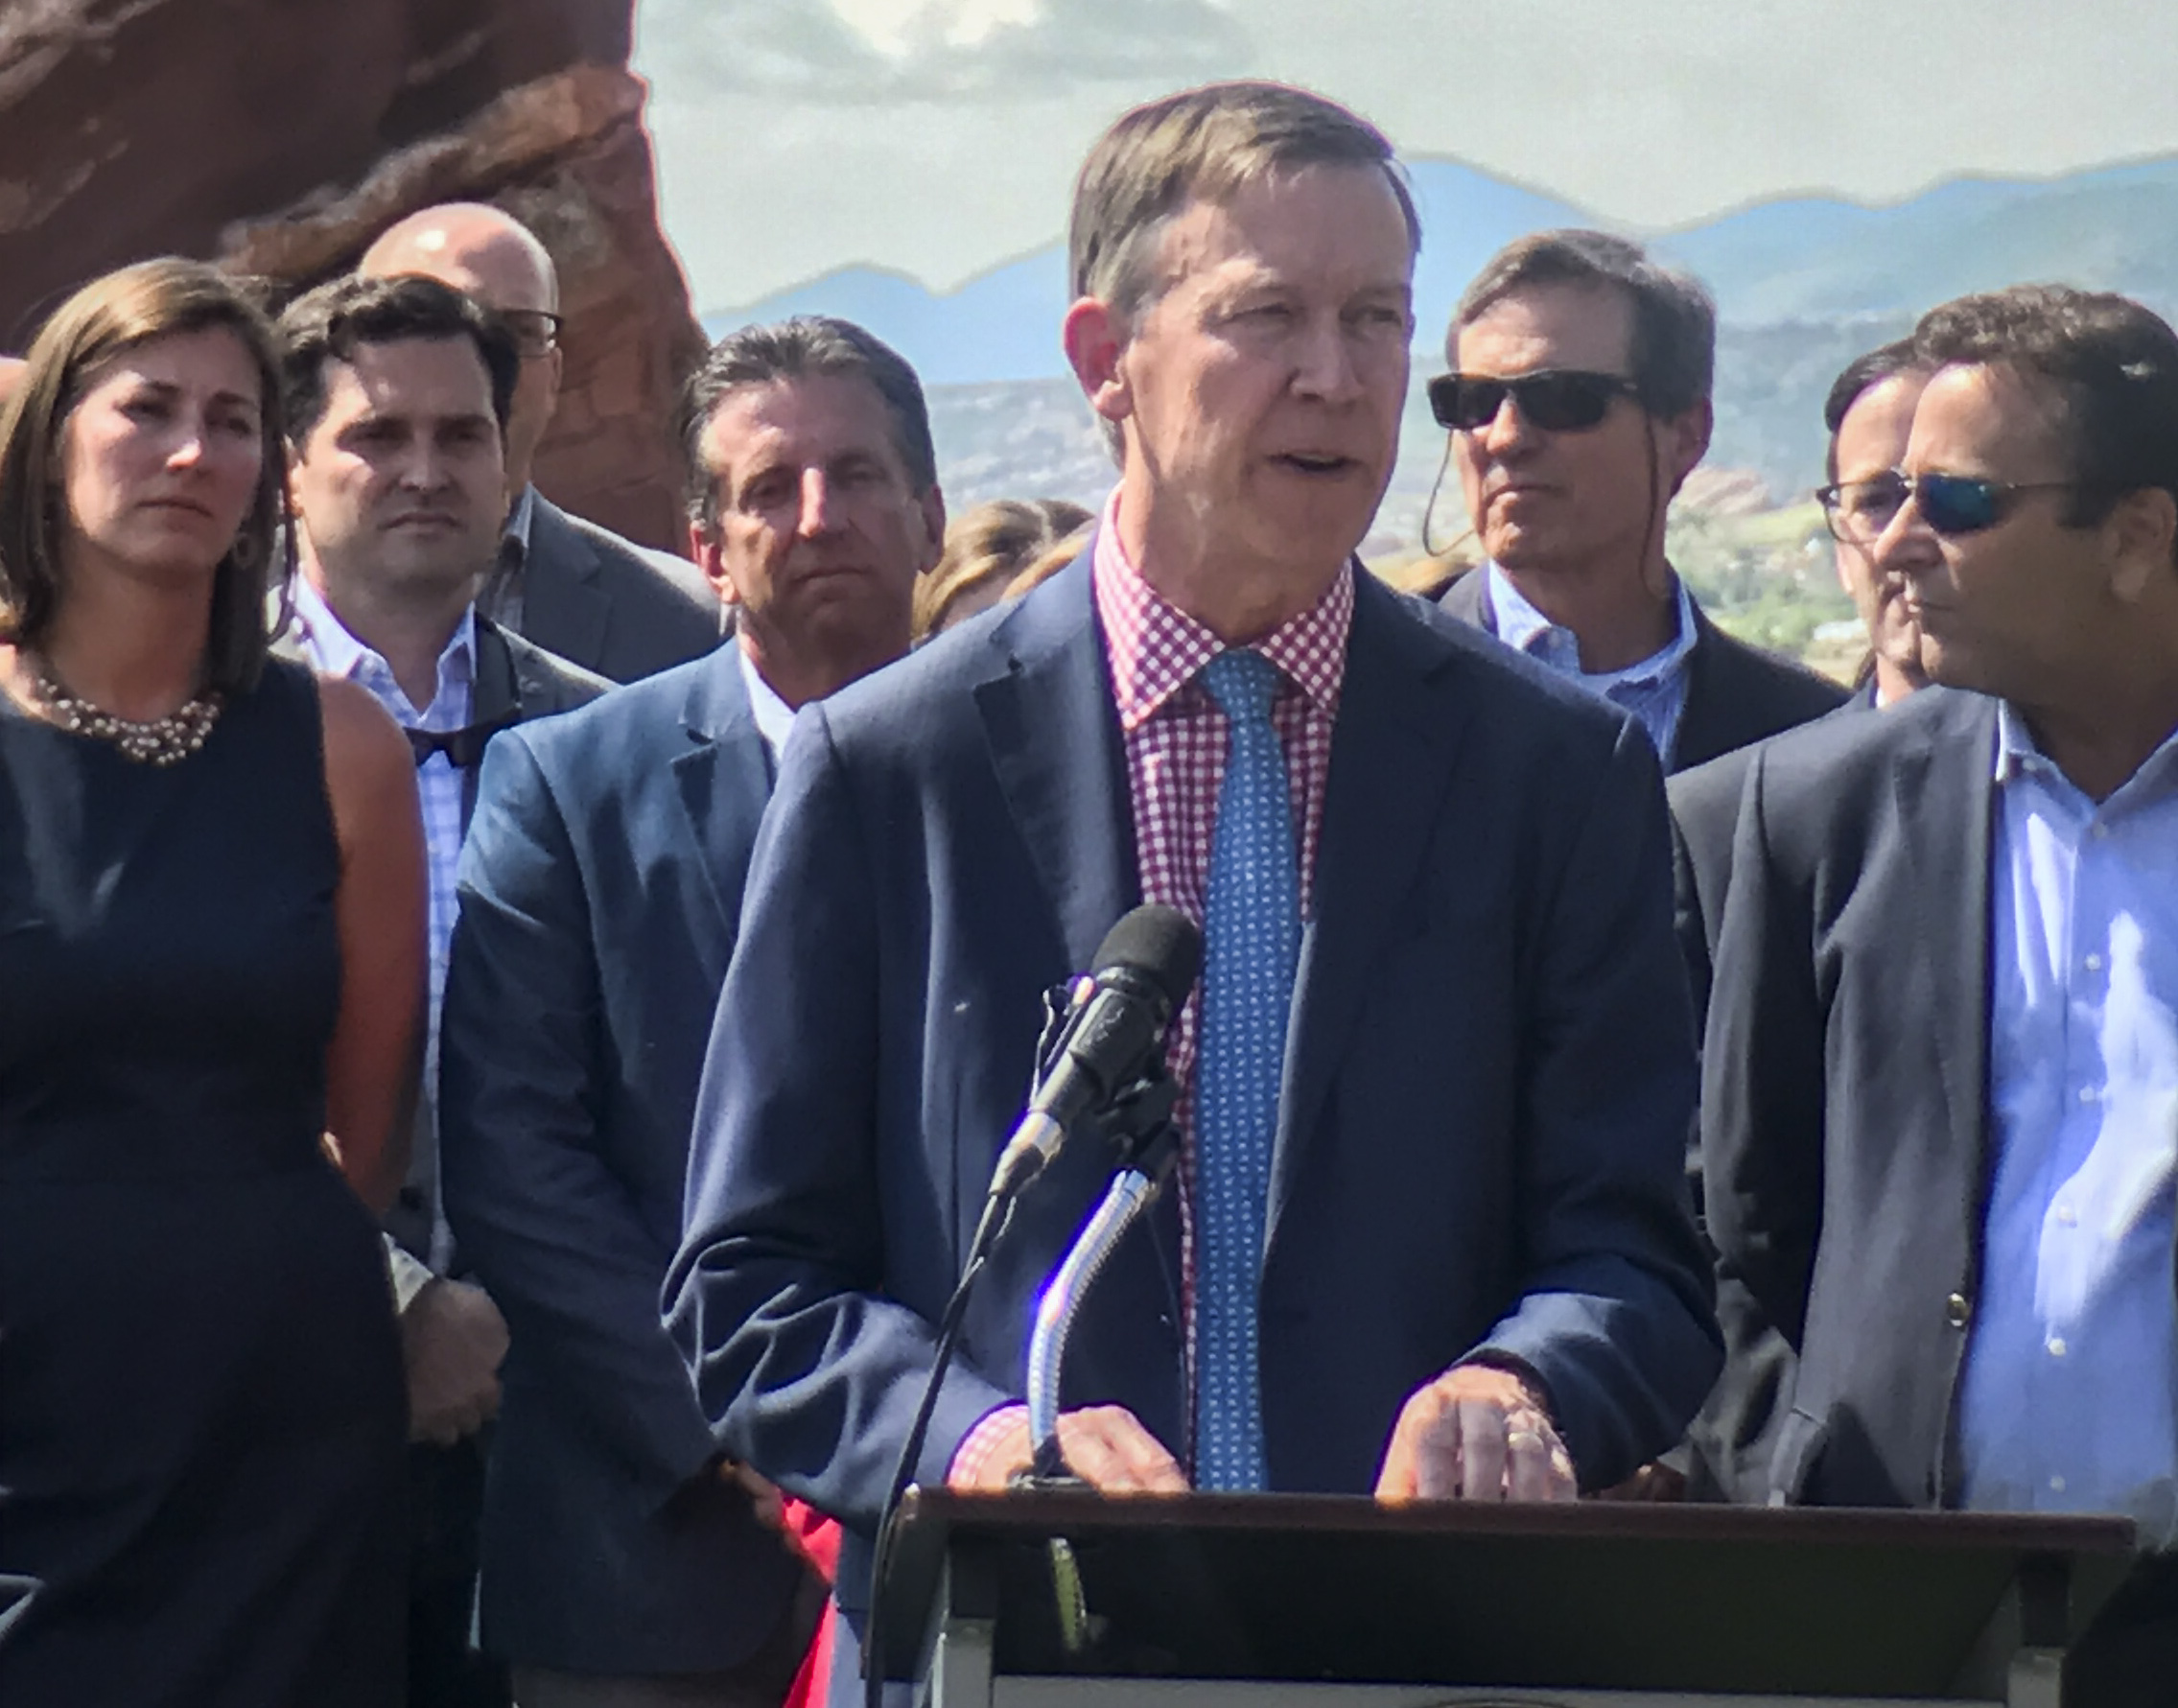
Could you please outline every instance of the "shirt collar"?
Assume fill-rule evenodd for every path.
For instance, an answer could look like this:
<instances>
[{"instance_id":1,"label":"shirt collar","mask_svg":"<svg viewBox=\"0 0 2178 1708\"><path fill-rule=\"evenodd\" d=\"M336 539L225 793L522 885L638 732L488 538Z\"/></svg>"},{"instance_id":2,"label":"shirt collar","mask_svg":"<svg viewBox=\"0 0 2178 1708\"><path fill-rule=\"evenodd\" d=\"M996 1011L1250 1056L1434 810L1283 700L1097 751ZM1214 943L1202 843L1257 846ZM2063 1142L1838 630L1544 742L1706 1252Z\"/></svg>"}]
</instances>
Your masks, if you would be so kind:
<instances>
[{"instance_id":1,"label":"shirt collar","mask_svg":"<svg viewBox=\"0 0 2178 1708\"><path fill-rule=\"evenodd\" d=\"M1129 559L1117 525L1119 491L1115 488L1104 505L1092 555L1092 580L1097 612L1105 631L1122 730L1131 733L1159 712L1226 646L1208 628L1163 599ZM1279 669L1324 717L1336 717L1355 597L1353 566L1350 559L1317 602L1251 646Z\"/></svg>"},{"instance_id":2,"label":"shirt collar","mask_svg":"<svg viewBox=\"0 0 2178 1708\"><path fill-rule=\"evenodd\" d=\"M475 617L473 606L465 607L455 630L438 657L434 696L430 706L415 708L408 700L384 657L352 635L308 576L297 574L292 582L294 618L304 648L315 667L327 675L362 681L404 722L420 722L452 697L463 702L459 715L466 716L467 691L474 680Z\"/></svg>"},{"instance_id":3,"label":"shirt collar","mask_svg":"<svg viewBox=\"0 0 2178 1708\"><path fill-rule=\"evenodd\" d=\"M514 544L523 557L527 557L535 509L536 490L533 484L526 484L514 502L503 529L502 544Z\"/></svg>"},{"instance_id":4,"label":"shirt collar","mask_svg":"<svg viewBox=\"0 0 2178 1708\"><path fill-rule=\"evenodd\" d=\"M746 648L737 641L732 643L748 694L753 717L760 735L769 751L775 771L796 714L761 676Z\"/></svg>"},{"instance_id":5,"label":"shirt collar","mask_svg":"<svg viewBox=\"0 0 2178 1708\"><path fill-rule=\"evenodd\" d=\"M1571 631L1554 623L1526 598L1499 566L1490 560L1486 566L1487 589L1499 638L1519 651L1534 651L1550 642L1570 649L1569 658L1578 659L1578 642ZM1673 573L1676 631L1671 642L1650 657L1614 671L1580 672L1590 685L1604 690L1618 685L1641 685L1660 680L1682 667L1697 642L1698 631L1692 599L1683 580Z\"/></svg>"},{"instance_id":6,"label":"shirt collar","mask_svg":"<svg viewBox=\"0 0 2178 1708\"><path fill-rule=\"evenodd\" d=\"M2091 802L2051 759L2042 752L2024 717L2009 701L1999 700L1994 779L2000 789L2031 779L2072 794L2101 817L2178 796L2178 730L2169 735L2119 788L2097 805Z\"/></svg>"}]
</instances>

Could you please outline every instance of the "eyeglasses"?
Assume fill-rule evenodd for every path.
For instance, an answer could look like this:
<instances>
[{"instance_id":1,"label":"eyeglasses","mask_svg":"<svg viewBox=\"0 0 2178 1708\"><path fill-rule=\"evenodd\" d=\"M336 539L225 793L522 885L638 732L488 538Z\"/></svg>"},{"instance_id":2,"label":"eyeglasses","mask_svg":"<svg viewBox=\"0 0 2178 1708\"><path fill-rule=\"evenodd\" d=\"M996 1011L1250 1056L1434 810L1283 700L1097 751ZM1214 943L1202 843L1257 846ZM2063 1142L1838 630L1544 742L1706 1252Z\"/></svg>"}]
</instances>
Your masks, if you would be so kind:
<instances>
[{"instance_id":1,"label":"eyeglasses","mask_svg":"<svg viewBox=\"0 0 2178 1708\"><path fill-rule=\"evenodd\" d=\"M1935 472L1909 477L1892 470L1870 480L1824 487L1817 494L1834 536L1851 543L1864 543L1879 535L1909 497L1932 532L1943 538L1956 538L1986 530L2007 520L2025 495L2040 491L2077 490L2080 481L2008 482Z\"/></svg>"},{"instance_id":2,"label":"eyeglasses","mask_svg":"<svg viewBox=\"0 0 2178 1708\"><path fill-rule=\"evenodd\" d=\"M541 358L556 347L563 321L559 315L542 310L500 310L499 316L512 334L520 354L526 358Z\"/></svg>"},{"instance_id":3,"label":"eyeglasses","mask_svg":"<svg viewBox=\"0 0 2178 1708\"><path fill-rule=\"evenodd\" d=\"M1836 483L1816 489L1815 497L1822 507L1827 527L1834 538L1847 545L1864 546L1874 543L1906 502L1907 487L1903 477L1890 470L1865 479Z\"/></svg>"},{"instance_id":4,"label":"eyeglasses","mask_svg":"<svg viewBox=\"0 0 2178 1708\"><path fill-rule=\"evenodd\" d=\"M1604 420L1615 397L1639 397L1636 386L1625 376L1595 371L1545 369L1511 377L1488 377L1450 373L1431 379L1427 389L1433 413L1440 425L1451 431L1476 433L1494 420L1510 395L1526 422L1546 432L1579 432L1593 429Z\"/></svg>"}]
</instances>

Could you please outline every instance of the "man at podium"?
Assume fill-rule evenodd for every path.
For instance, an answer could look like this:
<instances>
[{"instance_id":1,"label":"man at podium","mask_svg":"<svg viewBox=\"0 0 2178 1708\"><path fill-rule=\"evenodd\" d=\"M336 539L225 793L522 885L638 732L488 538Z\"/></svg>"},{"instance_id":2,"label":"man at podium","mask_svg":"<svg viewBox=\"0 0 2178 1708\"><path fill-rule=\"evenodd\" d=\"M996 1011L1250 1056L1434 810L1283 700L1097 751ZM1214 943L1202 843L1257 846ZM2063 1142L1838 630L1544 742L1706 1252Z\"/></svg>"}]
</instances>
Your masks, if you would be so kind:
<instances>
[{"instance_id":1,"label":"man at podium","mask_svg":"<svg viewBox=\"0 0 2178 1708\"><path fill-rule=\"evenodd\" d=\"M1055 579L800 715L759 850L707 1064L667 1317L725 1451L846 1522L838 1598L853 1625L868 1597L869 1542L997 1155L1021 1108L1046 989L1082 971L1111 924L1138 901L1173 904L1205 924L1206 970L1167 1045L1183 1097L1181 1179L1101 1275L1071 1340L1061 1439L1073 1471L1108 1490L1268 1489L1490 1500L1562 1498L1615 1483L1676 1440L1720 1362L1706 1264L1684 1200L1683 1143L1696 1091L1688 1000L1672 933L1666 823L1655 754L1629 717L1357 570L1354 554L1390 478L1407 386L1417 219L1384 137L1330 102L1272 84L1230 84L1173 96L1124 116L1092 151L1076 190L1066 349L1121 465L1093 543ZM1085 1133L1029 1188L976 1296L914 1475L925 1485L995 1488L1029 1461L1021 1358L1036 1293L1099 1197L1115 1159Z\"/></svg>"}]
</instances>

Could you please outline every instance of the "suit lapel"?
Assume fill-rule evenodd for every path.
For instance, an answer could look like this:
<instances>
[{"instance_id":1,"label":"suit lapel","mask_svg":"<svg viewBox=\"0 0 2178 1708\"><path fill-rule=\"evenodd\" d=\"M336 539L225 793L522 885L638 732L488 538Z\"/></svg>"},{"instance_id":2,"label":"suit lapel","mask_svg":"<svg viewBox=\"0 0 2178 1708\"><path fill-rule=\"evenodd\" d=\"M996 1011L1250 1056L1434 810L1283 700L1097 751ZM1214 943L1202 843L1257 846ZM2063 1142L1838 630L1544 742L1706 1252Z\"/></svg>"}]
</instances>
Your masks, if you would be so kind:
<instances>
[{"instance_id":1,"label":"suit lapel","mask_svg":"<svg viewBox=\"0 0 2178 1708\"><path fill-rule=\"evenodd\" d=\"M730 941L737 927L745 866L730 870L721 866L717 851L748 848L752 839L739 831L753 805L767 801L773 783L769 752L757 728L740 673L738 647L728 644L711 655L698 671L683 708L682 720L691 746L670 762L675 785L702 857L697 860L714 923Z\"/></svg>"},{"instance_id":2,"label":"suit lapel","mask_svg":"<svg viewBox=\"0 0 2178 1708\"><path fill-rule=\"evenodd\" d=\"M1715 679L1721 656L1713 624L1698 605L1694 606L1695 643L1686 661L1686 693L1673 745L1674 751L1664 759L1669 771L1675 774L1720 756L1729 745L1719 740L1716 730L1716 709L1732 698L1728 688Z\"/></svg>"},{"instance_id":3,"label":"suit lapel","mask_svg":"<svg viewBox=\"0 0 2178 1708\"><path fill-rule=\"evenodd\" d=\"M540 647L593 669L601 653L610 613L609 598L596 583L598 570L597 553L540 493L536 498L523 571L523 633Z\"/></svg>"},{"instance_id":4,"label":"suit lapel","mask_svg":"<svg viewBox=\"0 0 2178 1708\"><path fill-rule=\"evenodd\" d=\"M1456 696L1431 690L1430 675L1448 664L1443 642L1399 610L1395 597L1364 573L1358 576L1354 616L1332 749L1312 893L1314 916L1304 930L1274 1153L1267 1228L1272 1238L1368 987L1370 971L1402 929L1419 925L1410 915L1418 873L1450 775L1464 711Z\"/></svg>"},{"instance_id":5,"label":"suit lapel","mask_svg":"<svg viewBox=\"0 0 2178 1708\"><path fill-rule=\"evenodd\" d=\"M1994 831L1995 703L1960 694L1957 714L1932 720L1921 741L1901 751L1892 774L1896 810L1907 851L1909 883L1931 1013L1935 1018L1937 1064L1954 1156L1975 1159L1966 1181L1968 1227L1980 1228L1990 1158L1986 1128L1989 1006L1990 846Z\"/></svg>"},{"instance_id":6,"label":"suit lapel","mask_svg":"<svg viewBox=\"0 0 2178 1708\"><path fill-rule=\"evenodd\" d=\"M1021 602L992 634L1002 663L974 691L999 788L1053 908L1070 968L1085 969L1107 931L1138 899L1131 810L1125 786L1122 749L1100 630L1093 615L1088 550L1071 566Z\"/></svg>"}]
</instances>

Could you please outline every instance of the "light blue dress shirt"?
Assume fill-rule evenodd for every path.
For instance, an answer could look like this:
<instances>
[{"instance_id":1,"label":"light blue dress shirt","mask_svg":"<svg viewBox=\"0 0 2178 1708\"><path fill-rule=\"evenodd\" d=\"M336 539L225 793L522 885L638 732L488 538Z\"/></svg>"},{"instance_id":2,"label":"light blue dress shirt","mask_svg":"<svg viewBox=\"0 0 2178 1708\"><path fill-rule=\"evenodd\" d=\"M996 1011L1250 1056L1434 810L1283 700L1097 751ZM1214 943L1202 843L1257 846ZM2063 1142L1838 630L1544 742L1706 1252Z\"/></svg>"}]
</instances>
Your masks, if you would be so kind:
<instances>
[{"instance_id":1,"label":"light blue dress shirt","mask_svg":"<svg viewBox=\"0 0 2178 1708\"><path fill-rule=\"evenodd\" d=\"M2178 1537L2178 1290L2174 1290L2174 1164L2178 1164L2178 734L2097 807L2038 751L2022 719L2001 707L1996 769L2000 806L1992 854L1990 1121L1996 1173L1985 1225L1982 1279L1958 1402L1964 1505L1983 1509L2112 1512L2133 1516L2144 1547L2169 1547Z\"/></svg>"},{"instance_id":2,"label":"light blue dress shirt","mask_svg":"<svg viewBox=\"0 0 2178 1708\"><path fill-rule=\"evenodd\" d=\"M1571 630L1556 624L1523 597L1502 570L1493 562L1487 563L1488 594L1499 639L1631 714L1646 731L1663 764L1669 769L1686 696L1688 664L1698 635L1692 601L1683 582L1674 575L1677 630L1674 639L1652 656L1616 671L1588 672L1581 669L1578 640Z\"/></svg>"}]
</instances>

